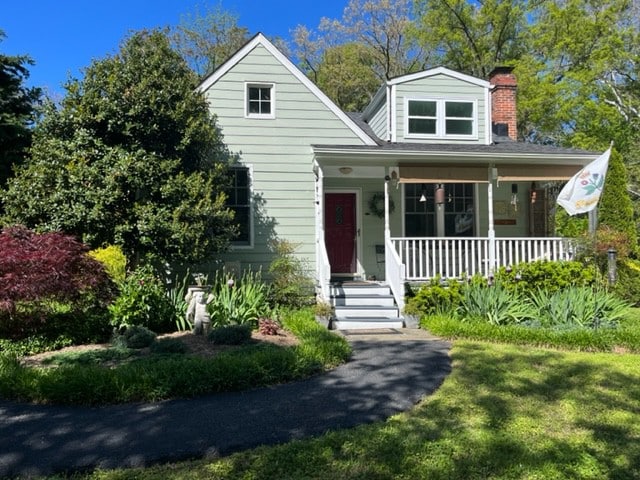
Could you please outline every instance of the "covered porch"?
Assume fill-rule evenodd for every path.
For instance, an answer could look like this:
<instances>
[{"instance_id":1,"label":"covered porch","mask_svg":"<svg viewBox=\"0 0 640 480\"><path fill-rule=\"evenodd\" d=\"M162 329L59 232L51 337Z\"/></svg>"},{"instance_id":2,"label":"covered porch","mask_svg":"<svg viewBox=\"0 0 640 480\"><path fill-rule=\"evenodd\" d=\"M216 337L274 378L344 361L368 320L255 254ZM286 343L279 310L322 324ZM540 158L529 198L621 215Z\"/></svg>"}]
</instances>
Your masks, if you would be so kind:
<instances>
[{"instance_id":1,"label":"covered porch","mask_svg":"<svg viewBox=\"0 0 640 480\"><path fill-rule=\"evenodd\" d=\"M541 259L566 260L575 256L575 247L569 239L553 237L546 218L555 201L553 188L567 180L597 156L593 153L547 148L536 152L524 151L514 142L501 148L494 145L450 151L436 145L408 147L406 152L394 148L358 148L316 147L316 264L319 294L329 300L331 279L341 274L362 280L382 280L390 287L399 309L404 306L404 283L426 281L436 276L459 278L479 274L489 278L498 268ZM353 236L337 240L331 215L332 209L341 212L348 210L334 205L331 193L354 191ZM371 221L371 188L379 188L379 224ZM335 267L334 249L352 256L350 267ZM371 268L373 251L378 274L370 275Z\"/></svg>"}]
</instances>

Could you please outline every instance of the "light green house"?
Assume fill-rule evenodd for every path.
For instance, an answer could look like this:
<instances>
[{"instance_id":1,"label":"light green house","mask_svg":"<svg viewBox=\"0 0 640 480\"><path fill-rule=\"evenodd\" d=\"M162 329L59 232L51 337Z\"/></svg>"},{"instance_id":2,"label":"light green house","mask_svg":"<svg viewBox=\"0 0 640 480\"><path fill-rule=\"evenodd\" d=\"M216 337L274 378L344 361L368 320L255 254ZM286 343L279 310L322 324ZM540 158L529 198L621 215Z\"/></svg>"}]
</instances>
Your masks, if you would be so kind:
<instances>
[{"instance_id":1,"label":"light green house","mask_svg":"<svg viewBox=\"0 0 640 480\"><path fill-rule=\"evenodd\" d=\"M403 283L429 279L437 274L447 277L478 273L489 275L499 267L540 258L570 258L571 248L565 239L549 237L558 181L565 181L598 156L594 153L516 142L516 81L510 69L497 69L487 81L441 67L392 79L382 86L364 112L353 115L342 111L261 33L257 35L199 85L222 131L226 145L239 157L229 201L243 230L231 250L220 258L229 269L266 268L273 258L273 240L284 239L298 245L297 253L316 274L319 296L334 300L345 292L332 287L332 280L376 280L390 290L395 309L403 307Z\"/></svg>"}]
</instances>

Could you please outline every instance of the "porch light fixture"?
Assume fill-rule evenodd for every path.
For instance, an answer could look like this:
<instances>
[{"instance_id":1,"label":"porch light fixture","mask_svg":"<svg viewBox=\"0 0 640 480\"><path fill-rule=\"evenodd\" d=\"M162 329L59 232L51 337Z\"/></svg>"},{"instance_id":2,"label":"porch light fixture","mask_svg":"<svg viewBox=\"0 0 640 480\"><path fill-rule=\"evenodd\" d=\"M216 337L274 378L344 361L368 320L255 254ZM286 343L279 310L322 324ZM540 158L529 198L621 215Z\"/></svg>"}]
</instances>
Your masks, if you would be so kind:
<instances>
[{"instance_id":1,"label":"porch light fixture","mask_svg":"<svg viewBox=\"0 0 640 480\"><path fill-rule=\"evenodd\" d=\"M347 175L352 173L353 172L353 168L351 167L340 167L339 170L342 174Z\"/></svg>"},{"instance_id":2,"label":"porch light fixture","mask_svg":"<svg viewBox=\"0 0 640 480\"><path fill-rule=\"evenodd\" d=\"M438 184L436 187L435 192L435 202L437 205L441 205L446 202L445 201L445 191L442 184Z\"/></svg>"},{"instance_id":3,"label":"porch light fixture","mask_svg":"<svg viewBox=\"0 0 640 480\"><path fill-rule=\"evenodd\" d=\"M514 182L511 187L512 192L511 197L511 201L510 203L515 211L517 211L518 201L518 195L517 197L518 189L518 185Z\"/></svg>"},{"instance_id":4,"label":"porch light fixture","mask_svg":"<svg viewBox=\"0 0 640 480\"><path fill-rule=\"evenodd\" d=\"M423 203L427 201L426 194L426 188L424 184L422 184L421 187L422 187L421 191L421 195L419 201L419 202L423 202Z\"/></svg>"},{"instance_id":5,"label":"porch light fixture","mask_svg":"<svg viewBox=\"0 0 640 480\"><path fill-rule=\"evenodd\" d=\"M388 173L388 174L385 178L385 180L390 182L391 186L397 189L399 185L399 175L398 168L396 167L390 167Z\"/></svg>"}]
</instances>

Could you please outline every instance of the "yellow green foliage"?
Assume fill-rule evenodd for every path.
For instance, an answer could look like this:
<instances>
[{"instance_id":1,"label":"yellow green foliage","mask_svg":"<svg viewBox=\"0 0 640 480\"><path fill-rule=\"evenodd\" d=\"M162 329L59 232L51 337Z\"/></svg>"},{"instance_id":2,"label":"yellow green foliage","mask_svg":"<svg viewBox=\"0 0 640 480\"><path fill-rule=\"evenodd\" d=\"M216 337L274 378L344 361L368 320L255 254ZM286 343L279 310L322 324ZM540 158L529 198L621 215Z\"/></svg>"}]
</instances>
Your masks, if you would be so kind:
<instances>
[{"instance_id":1,"label":"yellow green foliage","mask_svg":"<svg viewBox=\"0 0 640 480\"><path fill-rule=\"evenodd\" d=\"M112 280L117 283L124 281L126 274L126 257L119 246L111 245L106 247L90 250L89 255L104 265L106 271Z\"/></svg>"}]
</instances>

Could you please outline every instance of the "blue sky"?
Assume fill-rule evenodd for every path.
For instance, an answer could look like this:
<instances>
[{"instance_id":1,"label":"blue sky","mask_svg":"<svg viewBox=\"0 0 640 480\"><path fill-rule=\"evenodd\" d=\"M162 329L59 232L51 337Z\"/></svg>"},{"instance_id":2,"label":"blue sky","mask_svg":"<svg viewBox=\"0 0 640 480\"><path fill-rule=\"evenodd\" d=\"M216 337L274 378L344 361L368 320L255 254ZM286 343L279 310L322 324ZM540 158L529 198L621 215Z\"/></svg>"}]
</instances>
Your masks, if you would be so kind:
<instances>
[{"instance_id":1,"label":"blue sky","mask_svg":"<svg viewBox=\"0 0 640 480\"><path fill-rule=\"evenodd\" d=\"M225 10L231 11L239 16L239 24L248 28L252 34L260 31L269 36L289 37L290 30L300 23L316 29L321 17L340 18L348 0L153 0L111 0L103 1L81 0L7 0L3 3L0 15L0 30L4 31L6 37L0 44L0 52L10 55L27 54L37 63L30 68L29 85L41 86L50 94L59 95L63 93L62 85L69 76L80 77L83 69L89 65L91 61L116 52L122 39L131 31L147 28L178 25L181 15L194 12L196 8L220 3Z\"/></svg>"}]
</instances>

